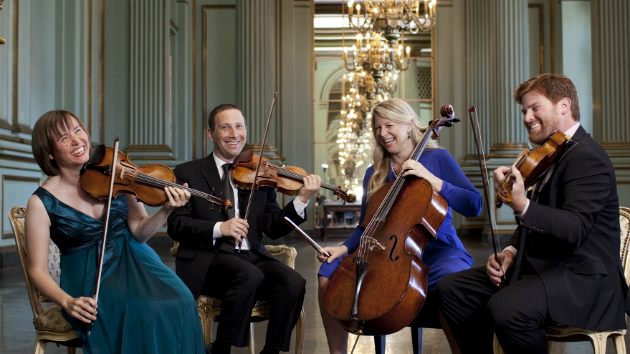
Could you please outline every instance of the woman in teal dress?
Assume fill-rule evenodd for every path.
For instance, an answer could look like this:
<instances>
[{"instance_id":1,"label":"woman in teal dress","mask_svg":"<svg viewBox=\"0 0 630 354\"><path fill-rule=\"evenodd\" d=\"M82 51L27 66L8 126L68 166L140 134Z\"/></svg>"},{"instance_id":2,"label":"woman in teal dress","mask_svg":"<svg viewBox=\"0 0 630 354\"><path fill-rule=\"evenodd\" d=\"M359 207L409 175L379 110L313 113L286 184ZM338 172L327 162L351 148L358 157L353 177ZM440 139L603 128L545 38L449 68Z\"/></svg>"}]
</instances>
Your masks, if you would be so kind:
<instances>
[{"instance_id":1,"label":"woman in teal dress","mask_svg":"<svg viewBox=\"0 0 630 354\"><path fill-rule=\"evenodd\" d=\"M36 287L54 302L62 307L64 316L71 324L81 339L84 353L205 353L200 321L193 295L176 274L163 264L156 253L145 243L165 222L172 209L184 205L191 197L187 191L176 188L165 188L169 201L153 215L148 216L142 204L130 195L121 195L112 202L98 304L93 297L106 205L87 194L79 183L82 166L89 160L90 138L81 121L71 112L59 110L46 113L38 120L33 130L33 152L37 162L48 178L29 200L26 217L26 245L29 274ZM59 286L48 272L48 245L51 238L61 251L61 276Z\"/></svg>"}]
</instances>

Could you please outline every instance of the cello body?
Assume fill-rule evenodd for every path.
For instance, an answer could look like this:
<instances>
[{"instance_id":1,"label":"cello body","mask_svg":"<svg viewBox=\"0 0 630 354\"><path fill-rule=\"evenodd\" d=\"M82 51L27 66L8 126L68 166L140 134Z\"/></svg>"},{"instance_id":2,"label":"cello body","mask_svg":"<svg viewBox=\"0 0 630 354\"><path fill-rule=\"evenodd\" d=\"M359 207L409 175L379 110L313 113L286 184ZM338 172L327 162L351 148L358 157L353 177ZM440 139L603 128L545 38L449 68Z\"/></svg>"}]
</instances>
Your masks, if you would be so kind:
<instances>
[{"instance_id":1,"label":"cello body","mask_svg":"<svg viewBox=\"0 0 630 354\"><path fill-rule=\"evenodd\" d=\"M325 296L325 307L328 314L340 322L349 333L371 335L384 335L396 332L408 325L418 315L426 299L429 268L422 260L423 251L428 242L436 237L436 233L446 216L449 207L443 197L433 190L429 182L423 179L412 176L406 179L383 221L377 222L368 246L358 248L351 255L344 257L340 265L330 279ZM362 227L367 227L378 214L378 209L395 182L390 182L381 187L372 197L367 208ZM361 271L361 262L367 262L367 270Z\"/></svg>"}]
</instances>

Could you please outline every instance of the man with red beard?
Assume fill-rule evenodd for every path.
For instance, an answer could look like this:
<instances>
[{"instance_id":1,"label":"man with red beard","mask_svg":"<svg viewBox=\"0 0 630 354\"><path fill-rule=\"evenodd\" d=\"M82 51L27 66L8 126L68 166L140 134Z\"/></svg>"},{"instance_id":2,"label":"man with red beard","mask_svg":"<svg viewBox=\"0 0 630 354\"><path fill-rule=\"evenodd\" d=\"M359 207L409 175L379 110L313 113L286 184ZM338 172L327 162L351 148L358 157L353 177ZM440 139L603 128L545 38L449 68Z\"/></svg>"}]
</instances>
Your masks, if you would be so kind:
<instances>
[{"instance_id":1,"label":"man with red beard","mask_svg":"<svg viewBox=\"0 0 630 354\"><path fill-rule=\"evenodd\" d=\"M556 130L572 138L566 148L535 184L533 192L526 196L522 176L516 167L499 167L494 171L495 191L510 170L515 178L512 201L506 203L513 211L519 225L507 247L497 257L491 256L485 266L445 276L437 285L441 311L462 353L492 353L492 337L495 332L506 353L548 353L543 328L557 323L592 330L608 330L625 328L624 303L628 292L620 260L620 242L619 207L614 169L607 154L580 125L577 91L571 80L561 75L541 74L520 85L515 92L515 101L522 105L523 120L532 143L541 144ZM508 279L507 284L501 284L504 274Z\"/></svg>"}]
</instances>

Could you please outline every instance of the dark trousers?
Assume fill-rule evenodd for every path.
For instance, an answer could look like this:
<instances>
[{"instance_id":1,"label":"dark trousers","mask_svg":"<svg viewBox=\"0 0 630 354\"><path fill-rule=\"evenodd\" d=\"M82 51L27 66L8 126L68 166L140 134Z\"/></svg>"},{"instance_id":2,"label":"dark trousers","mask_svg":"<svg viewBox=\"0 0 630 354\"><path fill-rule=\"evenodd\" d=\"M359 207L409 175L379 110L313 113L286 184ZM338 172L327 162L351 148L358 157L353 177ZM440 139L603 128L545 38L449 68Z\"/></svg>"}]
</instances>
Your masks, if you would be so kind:
<instances>
[{"instance_id":1,"label":"dark trousers","mask_svg":"<svg viewBox=\"0 0 630 354\"><path fill-rule=\"evenodd\" d=\"M252 251L245 251L234 254L218 253L215 257L208 270L201 294L219 298L223 301L218 325L216 342L228 344L238 347L244 347L248 345L249 324L252 310L256 300L263 300L268 302L270 306L270 316L267 330L265 347L283 351L289 351L291 333L301 312L305 293L305 279L293 269L278 261L259 255Z\"/></svg>"},{"instance_id":2,"label":"dark trousers","mask_svg":"<svg viewBox=\"0 0 630 354\"><path fill-rule=\"evenodd\" d=\"M493 353L492 347L493 333L496 333L500 343L506 353L548 353L543 327L553 324L548 314L545 288L539 275L531 272L527 275L521 277L512 285L500 289L490 282L484 266L444 276L438 283L437 292L439 299L439 308L446 320L455 338L462 353Z\"/></svg>"}]
</instances>

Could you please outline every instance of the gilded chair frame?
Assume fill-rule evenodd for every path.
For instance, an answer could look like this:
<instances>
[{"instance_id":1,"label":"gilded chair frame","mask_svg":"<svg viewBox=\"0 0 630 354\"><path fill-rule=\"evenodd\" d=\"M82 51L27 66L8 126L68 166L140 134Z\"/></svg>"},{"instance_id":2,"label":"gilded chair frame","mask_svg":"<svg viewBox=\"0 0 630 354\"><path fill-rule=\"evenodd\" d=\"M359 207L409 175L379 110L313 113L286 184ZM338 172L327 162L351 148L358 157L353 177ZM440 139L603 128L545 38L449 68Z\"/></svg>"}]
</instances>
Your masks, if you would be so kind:
<instances>
[{"instance_id":1,"label":"gilded chair frame","mask_svg":"<svg viewBox=\"0 0 630 354\"><path fill-rule=\"evenodd\" d=\"M27 291L33 315L33 321L36 331L36 339L35 343L34 354L43 354L47 343L52 342L61 345L67 346L68 354L74 354L76 351L76 347L80 347L80 341L77 334L72 328L70 324L62 315L60 306L55 305L44 308L41 303L50 303L51 301L37 290L31 281L28 270L26 250L25 247L25 229L24 224L26 212L26 207L16 206L9 211L9 218L13 230L17 248L27 287Z\"/></svg>"}]
</instances>

